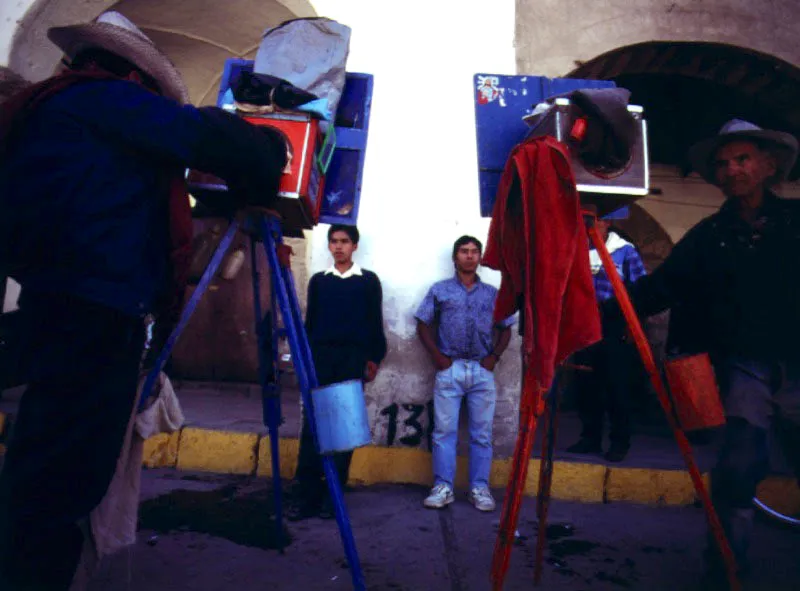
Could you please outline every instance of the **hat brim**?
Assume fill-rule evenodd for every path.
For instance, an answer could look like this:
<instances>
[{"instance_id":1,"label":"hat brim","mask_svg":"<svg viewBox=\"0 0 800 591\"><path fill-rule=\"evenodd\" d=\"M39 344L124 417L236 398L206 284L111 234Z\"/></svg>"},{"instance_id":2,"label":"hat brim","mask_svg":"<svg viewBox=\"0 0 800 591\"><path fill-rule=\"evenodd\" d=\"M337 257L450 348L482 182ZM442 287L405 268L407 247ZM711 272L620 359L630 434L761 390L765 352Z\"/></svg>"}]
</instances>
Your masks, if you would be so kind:
<instances>
[{"instance_id":1,"label":"hat brim","mask_svg":"<svg viewBox=\"0 0 800 591\"><path fill-rule=\"evenodd\" d=\"M776 174L772 177L772 182L780 182L786 180L796 161L798 153L798 141L793 135L787 133L769 130L745 130L723 134L699 142L689 149L689 160L692 168L711 184L717 185L715 170L710 160L720 147L733 141L752 140L769 145L776 161Z\"/></svg>"},{"instance_id":2,"label":"hat brim","mask_svg":"<svg viewBox=\"0 0 800 591\"><path fill-rule=\"evenodd\" d=\"M91 48L103 49L128 60L154 79L158 83L163 95L185 104L189 102L189 93L180 73L165 54L158 50L152 42L120 27L105 23L93 22L89 23L48 29L48 38L71 59L83 50Z\"/></svg>"}]
</instances>

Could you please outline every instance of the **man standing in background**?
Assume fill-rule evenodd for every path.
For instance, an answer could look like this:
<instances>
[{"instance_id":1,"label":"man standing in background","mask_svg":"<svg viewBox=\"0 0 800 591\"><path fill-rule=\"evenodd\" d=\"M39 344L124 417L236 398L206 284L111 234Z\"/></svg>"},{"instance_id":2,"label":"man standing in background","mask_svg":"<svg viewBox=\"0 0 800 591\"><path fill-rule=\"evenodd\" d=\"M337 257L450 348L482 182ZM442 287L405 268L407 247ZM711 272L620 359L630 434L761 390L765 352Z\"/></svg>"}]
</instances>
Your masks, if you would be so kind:
<instances>
[{"instance_id":1,"label":"man standing in background","mask_svg":"<svg viewBox=\"0 0 800 591\"><path fill-rule=\"evenodd\" d=\"M582 433L579 441L567 449L568 453L585 454L602 454L602 444L604 417L608 412L610 427L610 445L605 457L609 462L621 462L629 452L631 435L630 400L632 379L631 375L636 363L636 351L623 332L604 322L602 341L574 354L573 361L579 368L576 381L578 410L582 424ZM609 229L610 223L607 219L597 219L596 227L608 250L622 280L628 287L647 274L640 256L634 246ZM590 263L598 305L614 296L610 280L604 269L598 251L592 247L590 251Z\"/></svg>"},{"instance_id":2,"label":"man standing in background","mask_svg":"<svg viewBox=\"0 0 800 591\"><path fill-rule=\"evenodd\" d=\"M355 226L331 225L328 234L328 246L335 263L325 271L315 274L309 282L307 303L306 326L319 385L323 386L350 380L374 381L387 350L382 314L382 286L376 274L361 267L353 261L353 254L358 249L359 233ZM316 448L304 412L298 464L296 475L298 499L290 509L288 518L293 521L315 516L329 518L333 516L332 504L323 475L322 460ZM333 458L341 484L346 485L352 455L351 451L335 454Z\"/></svg>"},{"instance_id":3,"label":"man standing in background","mask_svg":"<svg viewBox=\"0 0 800 591\"><path fill-rule=\"evenodd\" d=\"M472 236L463 236L454 243L452 258L455 266L455 276L432 285L416 314L419 337L429 354L437 370L434 391L433 465L435 481L433 489L423 504L429 508L442 508L455 501L453 492L457 460L456 449L461 400L466 397L469 419L470 443L469 473L470 483L469 500L480 511L494 511L496 504L489 488L489 478L493 456L492 441L492 428L496 398L494 369L510 340L511 319L498 326L492 321L497 289L481 281L477 272L482 252L482 243Z\"/></svg>"}]
</instances>

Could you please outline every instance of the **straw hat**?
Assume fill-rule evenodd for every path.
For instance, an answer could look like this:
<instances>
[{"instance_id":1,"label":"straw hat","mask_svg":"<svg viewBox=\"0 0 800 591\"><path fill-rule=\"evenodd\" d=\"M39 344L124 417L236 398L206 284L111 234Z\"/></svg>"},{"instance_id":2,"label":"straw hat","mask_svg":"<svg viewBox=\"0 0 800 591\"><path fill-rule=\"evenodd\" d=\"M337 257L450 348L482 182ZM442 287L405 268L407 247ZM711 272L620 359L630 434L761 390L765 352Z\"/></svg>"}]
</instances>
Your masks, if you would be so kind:
<instances>
[{"instance_id":1,"label":"straw hat","mask_svg":"<svg viewBox=\"0 0 800 591\"><path fill-rule=\"evenodd\" d=\"M156 81L164 95L183 104L189 101L188 90L178 70L171 62L138 27L120 13L113 11L102 13L94 22L48 29L48 38L56 45L71 59L85 49L93 48L105 50L128 60Z\"/></svg>"},{"instance_id":2,"label":"straw hat","mask_svg":"<svg viewBox=\"0 0 800 591\"><path fill-rule=\"evenodd\" d=\"M763 129L752 123L739 119L732 119L723 125L718 135L700 142L691 147L689 151L689 159L692 166L709 184L716 184L716 175L711 160L721 146L732 141L747 140L754 140L767 146L769 150L774 156L776 164L776 173L772 179L773 182L779 182L786 179L796 160L798 153L798 141L794 136L788 133Z\"/></svg>"}]
</instances>

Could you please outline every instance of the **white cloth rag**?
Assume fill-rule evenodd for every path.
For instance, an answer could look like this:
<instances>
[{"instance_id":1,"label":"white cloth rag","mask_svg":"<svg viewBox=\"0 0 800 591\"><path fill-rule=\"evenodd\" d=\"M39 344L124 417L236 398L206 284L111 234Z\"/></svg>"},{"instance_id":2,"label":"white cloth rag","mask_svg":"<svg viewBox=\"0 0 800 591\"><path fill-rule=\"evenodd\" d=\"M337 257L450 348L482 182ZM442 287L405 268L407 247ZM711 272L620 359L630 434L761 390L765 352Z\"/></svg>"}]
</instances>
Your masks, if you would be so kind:
<instances>
[{"instance_id":1,"label":"white cloth rag","mask_svg":"<svg viewBox=\"0 0 800 591\"><path fill-rule=\"evenodd\" d=\"M169 378L162 371L146 408L137 414L141 392L146 376L140 379L139 390L129 423L115 473L107 491L100 503L89 515L88 523L83 523L85 539L82 558L70 591L77 591L84 589L101 559L121 549L135 544L137 527L144 443L146 439L161 433L173 433L182 427L185 420L179 402Z\"/></svg>"}]
</instances>

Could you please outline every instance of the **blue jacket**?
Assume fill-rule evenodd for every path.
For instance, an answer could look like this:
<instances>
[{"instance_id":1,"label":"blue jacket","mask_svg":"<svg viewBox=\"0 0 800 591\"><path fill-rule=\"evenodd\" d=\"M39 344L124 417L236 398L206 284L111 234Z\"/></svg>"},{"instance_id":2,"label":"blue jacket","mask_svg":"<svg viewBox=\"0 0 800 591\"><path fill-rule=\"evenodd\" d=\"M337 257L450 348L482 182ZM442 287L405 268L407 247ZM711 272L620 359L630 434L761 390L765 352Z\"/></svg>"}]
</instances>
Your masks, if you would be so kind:
<instances>
[{"instance_id":1,"label":"blue jacket","mask_svg":"<svg viewBox=\"0 0 800 591\"><path fill-rule=\"evenodd\" d=\"M28 117L22 130L15 137L0 168L0 262L10 266L12 275L26 290L72 294L136 316L150 311L167 277L169 247L168 224L168 176L189 167L215 174L240 187L243 193L275 190L285 159L284 141L276 134L257 128L219 109L184 106L151 93L130 81L101 80L78 83L43 101Z\"/></svg>"}]
</instances>

